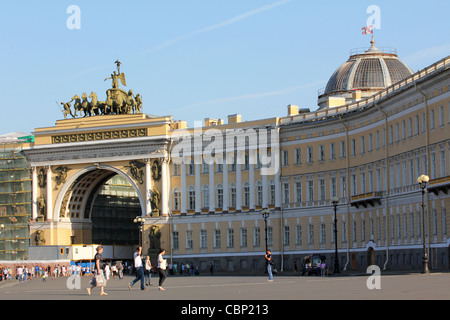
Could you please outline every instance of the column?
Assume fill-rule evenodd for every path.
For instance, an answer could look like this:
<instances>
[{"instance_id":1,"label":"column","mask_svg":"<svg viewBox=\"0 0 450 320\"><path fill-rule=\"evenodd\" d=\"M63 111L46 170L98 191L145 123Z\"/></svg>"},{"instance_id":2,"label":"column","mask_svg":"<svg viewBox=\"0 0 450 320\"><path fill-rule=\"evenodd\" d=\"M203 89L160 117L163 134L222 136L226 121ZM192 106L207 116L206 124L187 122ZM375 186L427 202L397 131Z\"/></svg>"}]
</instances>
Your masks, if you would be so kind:
<instances>
[{"instance_id":1,"label":"column","mask_svg":"<svg viewBox=\"0 0 450 320\"><path fill-rule=\"evenodd\" d=\"M255 190L254 171L254 165L250 160L249 163L249 178L250 196L249 211L254 211L255 209Z\"/></svg>"},{"instance_id":2,"label":"column","mask_svg":"<svg viewBox=\"0 0 450 320\"><path fill-rule=\"evenodd\" d=\"M186 165L184 161L183 160L180 164L181 182L181 209L180 213L182 214L186 214L187 212L187 203L186 176Z\"/></svg>"},{"instance_id":3,"label":"column","mask_svg":"<svg viewBox=\"0 0 450 320\"><path fill-rule=\"evenodd\" d=\"M53 210L52 191L52 177L51 166L47 166L47 189L46 187L47 193L46 201L47 215L46 220L52 220L53 218Z\"/></svg>"},{"instance_id":4,"label":"column","mask_svg":"<svg viewBox=\"0 0 450 320\"><path fill-rule=\"evenodd\" d=\"M241 163L238 161L236 161L236 212L241 212L242 210L242 192L241 173Z\"/></svg>"},{"instance_id":5,"label":"column","mask_svg":"<svg viewBox=\"0 0 450 320\"><path fill-rule=\"evenodd\" d=\"M263 193L263 197L262 208L264 209L268 208L268 182L267 175L265 174L263 175L262 175Z\"/></svg>"},{"instance_id":6,"label":"column","mask_svg":"<svg viewBox=\"0 0 450 320\"><path fill-rule=\"evenodd\" d=\"M38 193L37 183L38 185L37 176L37 170L36 166L31 168L32 172L32 220L37 220L38 214L37 191Z\"/></svg>"},{"instance_id":7,"label":"column","mask_svg":"<svg viewBox=\"0 0 450 320\"><path fill-rule=\"evenodd\" d=\"M161 186L161 194L162 192L161 198L162 212L162 216L167 216L169 213L169 208L168 204L169 198L169 189L168 191L169 182L170 176L169 178L168 158L164 158L162 159L161 160L161 172L162 170L161 177L162 181Z\"/></svg>"},{"instance_id":8,"label":"column","mask_svg":"<svg viewBox=\"0 0 450 320\"><path fill-rule=\"evenodd\" d=\"M229 198L228 178L228 164L226 155L225 153L225 157L223 159L223 211L221 212L226 213L228 212Z\"/></svg>"},{"instance_id":9,"label":"column","mask_svg":"<svg viewBox=\"0 0 450 320\"><path fill-rule=\"evenodd\" d=\"M151 204L150 199L152 190L151 173L151 161L150 159L146 159L145 174L145 181L146 185L145 187L146 193L145 198L146 204L145 215L150 216L151 216L152 212Z\"/></svg>"},{"instance_id":10,"label":"column","mask_svg":"<svg viewBox=\"0 0 450 320\"><path fill-rule=\"evenodd\" d=\"M277 169L279 170L276 170L274 178L275 188L275 207L276 209L280 209L281 207L281 187L280 174L281 168Z\"/></svg>"},{"instance_id":11,"label":"column","mask_svg":"<svg viewBox=\"0 0 450 320\"><path fill-rule=\"evenodd\" d=\"M214 193L215 189L214 182L214 163L210 164L209 165L209 213L214 213L215 211L215 200Z\"/></svg>"},{"instance_id":12,"label":"column","mask_svg":"<svg viewBox=\"0 0 450 320\"><path fill-rule=\"evenodd\" d=\"M197 162L198 160L195 163L195 212L196 214L200 214L201 212L201 190L200 171L200 164Z\"/></svg>"}]
</instances>

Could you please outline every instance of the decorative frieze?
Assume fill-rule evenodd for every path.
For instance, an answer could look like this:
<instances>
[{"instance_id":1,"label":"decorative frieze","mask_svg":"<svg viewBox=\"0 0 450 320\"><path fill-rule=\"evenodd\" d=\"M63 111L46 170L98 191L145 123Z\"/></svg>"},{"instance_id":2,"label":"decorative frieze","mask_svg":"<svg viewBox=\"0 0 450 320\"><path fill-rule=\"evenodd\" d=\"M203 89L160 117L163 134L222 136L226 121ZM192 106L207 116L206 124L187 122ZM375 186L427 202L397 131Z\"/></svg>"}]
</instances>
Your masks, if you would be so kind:
<instances>
[{"instance_id":1,"label":"decorative frieze","mask_svg":"<svg viewBox=\"0 0 450 320\"><path fill-rule=\"evenodd\" d=\"M92 141L118 139L128 138L145 137L147 136L147 128L138 128L136 129L125 129L108 131L94 132L85 133L69 134L52 136L52 144L81 142Z\"/></svg>"}]
</instances>

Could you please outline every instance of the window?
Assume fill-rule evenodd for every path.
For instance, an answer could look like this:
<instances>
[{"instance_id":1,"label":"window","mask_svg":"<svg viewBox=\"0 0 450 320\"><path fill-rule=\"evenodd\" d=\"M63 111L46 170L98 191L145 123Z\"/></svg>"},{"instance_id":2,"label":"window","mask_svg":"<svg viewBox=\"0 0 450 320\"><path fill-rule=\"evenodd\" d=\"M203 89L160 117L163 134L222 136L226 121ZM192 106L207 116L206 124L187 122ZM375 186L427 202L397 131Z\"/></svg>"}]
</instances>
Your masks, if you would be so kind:
<instances>
[{"instance_id":1,"label":"window","mask_svg":"<svg viewBox=\"0 0 450 320\"><path fill-rule=\"evenodd\" d=\"M191 231L186 231L186 249L193 249L193 232Z\"/></svg>"},{"instance_id":2,"label":"window","mask_svg":"<svg viewBox=\"0 0 450 320\"><path fill-rule=\"evenodd\" d=\"M308 242L309 244L313 244L314 242L314 225L310 224L308 226Z\"/></svg>"},{"instance_id":3,"label":"window","mask_svg":"<svg viewBox=\"0 0 450 320\"><path fill-rule=\"evenodd\" d=\"M202 188L202 192L203 208L209 208L209 187L208 185L204 185Z\"/></svg>"},{"instance_id":4,"label":"window","mask_svg":"<svg viewBox=\"0 0 450 320\"><path fill-rule=\"evenodd\" d=\"M335 160L335 145L334 143L330 143L330 160Z\"/></svg>"},{"instance_id":5,"label":"window","mask_svg":"<svg viewBox=\"0 0 450 320\"><path fill-rule=\"evenodd\" d=\"M283 190L283 203L285 204L289 204L290 202L289 187L289 183L284 183L282 184Z\"/></svg>"},{"instance_id":6,"label":"window","mask_svg":"<svg viewBox=\"0 0 450 320\"><path fill-rule=\"evenodd\" d=\"M355 156L356 152L356 141L357 140L353 139L351 141L351 155L354 156Z\"/></svg>"},{"instance_id":7,"label":"window","mask_svg":"<svg viewBox=\"0 0 450 320\"><path fill-rule=\"evenodd\" d=\"M419 135L420 129L420 124L419 115L416 115L415 118L415 127L416 125L415 131L415 135Z\"/></svg>"},{"instance_id":8,"label":"window","mask_svg":"<svg viewBox=\"0 0 450 320\"><path fill-rule=\"evenodd\" d=\"M221 234L219 229L215 229L217 230L214 230L214 248L220 248L221 246Z\"/></svg>"},{"instance_id":9,"label":"window","mask_svg":"<svg viewBox=\"0 0 450 320\"><path fill-rule=\"evenodd\" d=\"M361 153L365 153L365 140L364 136L361 136L360 140L361 144Z\"/></svg>"},{"instance_id":10,"label":"window","mask_svg":"<svg viewBox=\"0 0 450 320\"><path fill-rule=\"evenodd\" d=\"M201 230L200 233L200 248L202 249L206 249L207 247L207 230Z\"/></svg>"},{"instance_id":11,"label":"window","mask_svg":"<svg viewBox=\"0 0 450 320\"><path fill-rule=\"evenodd\" d=\"M261 236L261 232L259 227L255 227L254 230L254 245L255 247L259 247L260 246Z\"/></svg>"},{"instance_id":12,"label":"window","mask_svg":"<svg viewBox=\"0 0 450 320\"><path fill-rule=\"evenodd\" d=\"M272 226L268 226L267 230L268 244L270 246L274 245L273 244L273 228Z\"/></svg>"},{"instance_id":13,"label":"window","mask_svg":"<svg viewBox=\"0 0 450 320\"><path fill-rule=\"evenodd\" d=\"M276 194L275 189L275 185L274 180L271 180L269 184L270 188L270 193L269 204L274 205L275 203L275 196Z\"/></svg>"},{"instance_id":14,"label":"window","mask_svg":"<svg viewBox=\"0 0 450 320\"><path fill-rule=\"evenodd\" d=\"M314 201L314 181L312 180L308 180L308 192L307 201L311 202Z\"/></svg>"},{"instance_id":15,"label":"window","mask_svg":"<svg viewBox=\"0 0 450 320\"><path fill-rule=\"evenodd\" d=\"M195 210L195 190L193 186L189 186L188 191L188 210Z\"/></svg>"},{"instance_id":16,"label":"window","mask_svg":"<svg viewBox=\"0 0 450 320\"><path fill-rule=\"evenodd\" d=\"M175 163L173 163L173 175L175 176L179 176L180 174L180 165Z\"/></svg>"},{"instance_id":17,"label":"window","mask_svg":"<svg viewBox=\"0 0 450 320\"><path fill-rule=\"evenodd\" d=\"M345 141L340 141L340 156L341 158L345 158L346 156L345 145Z\"/></svg>"},{"instance_id":18,"label":"window","mask_svg":"<svg viewBox=\"0 0 450 320\"><path fill-rule=\"evenodd\" d=\"M331 189L330 198L332 199L333 197L337 197L337 182L336 177L332 177L330 180L330 191Z\"/></svg>"},{"instance_id":19,"label":"window","mask_svg":"<svg viewBox=\"0 0 450 320\"><path fill-rule=\"evenodd\" d=\"M223 208L223 192L223 188L222 184L218 184L216 188L216 194L217 200L216 198L217 204L217 208Z\"/></svg>"},{"instance_id":20,"label":"window","mask_svg":"<svg viewBox=\"0 0 450 320\"><path fill-rule=\"evenodd\" d=\"M296 244L302 244L302 226L300 225L296 225Z\"/></svg>"},{"instance_id":21,"label":"window","mask_svg":"<svg viewBox=\"0 0 450 320\"><path fill-rule=\"evenodd\" d=\"M258 206L262 206L263 198L263 188L262 183L261 181L257 181L256 186L256 205Z\"/></svg>"},{"instance_id":22,"label":"window","mask_svg":"<svg viewBox=\"0 0 450 320\"><path fill-rule=\"evenodd\" d=\"M284 245L289 245L290 243L290 231L289 226L284 226L284 237L283 241Z\"/></svg>"},{"instance_id":23,"label":"window","mask_svg":"<svg viewBox=\"0 0 450 320\"><path fill-rule=\"evenodd\" d=\"M233 182L230 186L230 206L233 208L237 207L236 206L236 186Z\"/></svg>"},{"instance_id":24,"label":"window","mask_svg":"<svg viewBox=\"0 0 450 320\"><path fill-rule=\"evenodd\" d=\"M296 181L295 184L295 198L297 203L301 203L302 201L302 185L301 181Z\"/></svg>"},{"instance_id":25,"label":"window","mask_svg":"<svg viewBox=\"0 0 450 320\"><path fill-rule=\"evenodd\" d=\"M439 125L440 127L444 126L444 110L443 106L440 106L439 109Z\"/></svg>"},{"instance_id":26,"label":"window","mask_svg":"<svg viewBox=\"0 0 450 320\"><path fill-rule=\"evenodd\" d=\"M430 112L431 113L430 116L430 128L431 130L435 129L435 113L434 109L431 109Z\"/></svg>"},{"instance_id":27,"label":"window","mask_svg":"<svg viewBox=\"0 0 450 320\"><path fill-rule=\"evenodd\" d=\"M313 148L311 147L307 147L307 163L312 163L313 161Z\"/></svg>"},{"instance_id":28,"label":"window","mask_svg":"<svg viewBox=\"0 0 450 320\"><path fill-rule=\"evenodd\" d=\"M247 247L247 229L245 228L241 228L240 230L241 246L242 247Z\"/></svg>"},{"instance_id":29,"label":"window","mask_svg":"<svg viewBox=\"0 0 450 320\"><path fill-rule=\"evenodd\" d=\"M325 152L324 147L325 146L321 145L319 147L319 161L325 161Z\"/></svg>"},{"instance_id":30,"label":"window","mask_svg":"<svg viewBox=\"0 0 450 320\"><path fill-rule=\"evenodd\" d=\"M229 248L233 248L234 246L234 230L232 229L227 229L227 247Z\"/></svg>"},{"instance_id":31,"label":"window","mask_svg":"<svg viewBox=\"0 0 450 320\"><path fill-rule=\"evenodd\" d=\"M178 231L174 231L173 233L172 231L172 246L174 250L178 250L179 248L179 235Z\"/></svg>"},{"instance_id":32,"label":"window","mask_svg":"<svg viewBox=\"0 0 450 320\"><path fill-rule=\"evenodd\" d=\"M302 149L299 148L295 149L295 164L301 164L301 150Z\"/></svg>"},{"instance_id":33,"label":"window","mask_svg":"<svg viewBox=\"0 0 450 320\"><path fill-rule=\"evenodd\" d=\"M321 201L324 201L326 197L325 183L325 179L319 179L319 197Z\"/></svg>"},{"instance_id":34,"label":"window","mask_svg":"<svg viewBox=\"0 0 450 320\"><path fill-rule=\"evenodd\" d=\"M372 150L372 146L373 148L372 143L372 133L370 133L368 137L368 151L371 152Z\"/></svg>"},{"instance_id":35,"label":"window","mask_svg":"<svg viewBox=\"0 0 450 320\"><path fill-rule=\"evenodd\" d=\"M175 188L173 194L174 195L173 200L173 210L180 210L181 206L181 194L179 189L177 188Z\"/></svg>"},{"instance_id":36,"label":"window","mask_svg":"<svg viewBox=\"0 0 450 320\"><path fill-rule=\"evenodd\" d=\"M243 193L244 191L243 198L243 204L246 208L247 207L250 205L250 190L249 183L247 182L245 182L243 186Z\"/></svg>"},{"instance_id":37,"label":"window","mask_svg":"<svg viewBox=\"0 0 450 320\"><path fill-rule=\"evenodd\" d=\"M326 225L323 223L321 223L320 228L320 243L322 243L322 244L326 242Z\"/></svg>"},{"instance_id":38,"label":"window","mask_svg":"<svg viewBox=\"0 0 450 320\"><path fill-rule=\"evenodd\" d=\"M282 153L282 166L288 166L289 162L288 164L288 152L287 150L283 150Z\"/></svg>"}]
</instances>

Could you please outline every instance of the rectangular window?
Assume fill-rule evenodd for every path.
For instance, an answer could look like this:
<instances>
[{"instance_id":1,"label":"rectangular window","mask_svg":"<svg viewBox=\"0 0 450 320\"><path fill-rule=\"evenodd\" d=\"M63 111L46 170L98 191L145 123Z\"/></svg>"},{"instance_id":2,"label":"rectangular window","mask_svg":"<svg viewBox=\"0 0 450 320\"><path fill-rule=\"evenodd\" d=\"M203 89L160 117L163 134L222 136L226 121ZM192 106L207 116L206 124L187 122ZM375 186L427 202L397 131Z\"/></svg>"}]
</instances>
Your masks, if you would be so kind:
<instances>
[{"instance_id":1,"label":"rectangular window","mask_svg":"<svg viewBox=\"0 0 450 320\"><path fill-rule=\"evenodd\" d=\"M247 230L246 228L242 228L240 231L241 241L241 247L247 247Z\"/></svg>"},{"instance_id":2,"label":"rectangular window","mask_svg":"<svg viewBox=\"0 0 450 320\"><path fill-rule=\"evenodd\" d=\"M217 230L214 230L214 248L220 248L221 246L221 234L219 229L215 229Z\"/></svg>"},{"instance_id":3,"label":"rectangular window","mask_svg":"<svg viewBox=\"0 0 450 320\"><path fill-rule=\"evenodd\" d=\"M193 232L191 231L186 231L186 249L193 249Z\"/></svg>"},{"instance_id":4,"label":"rectangular window","mask_svg":"<svg viewBox=\"0 0 450 320\"><path fill-rule=\"evenodd\" d=\"M230 248L234 248L234 230L232 229L227 229L227 247Z\"/></svg>"},{"instance_id":5,"label":"rectangular window","mask_svg":"<svg viewBox=\"0 0 450 320\"><path fill-rule=\"evenodd\" d=\"M207 230L201 230L200 233L200 248L202 249L206 249L207 247Z\"/></svg>"},{"instance_id":6,"label":"rectangular window","mask_svg":"<svg viewBox=\"0 0 450 320\"><path fill-rule=\"evenodd\" d=\"M175 232L172 232L172 245L174 250L178 250L179 248L179 233L177 231L173 231Z\"/></svg>"}]
</instances>

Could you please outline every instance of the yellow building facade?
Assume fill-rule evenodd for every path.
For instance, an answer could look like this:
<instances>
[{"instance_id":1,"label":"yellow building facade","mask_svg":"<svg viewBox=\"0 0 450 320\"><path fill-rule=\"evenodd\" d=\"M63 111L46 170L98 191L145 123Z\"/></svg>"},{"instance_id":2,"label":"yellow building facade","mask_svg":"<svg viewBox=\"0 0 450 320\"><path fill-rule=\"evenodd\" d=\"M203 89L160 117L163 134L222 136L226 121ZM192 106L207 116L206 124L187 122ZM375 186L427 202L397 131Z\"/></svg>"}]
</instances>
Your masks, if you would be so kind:
<instances>
[{"instance_id":1,"label":"yellow building facade","mask_svg":"<svg viewBox=\"0 0 450 320\"><path fill-rule=\"evenodd\" d=\"M364 53L354 56L333 74L328 87L319 97L319 110L312 112L290 105L285 116L243 122L239 114L230 115L227 121L209 118L188 128L184 121L174 121L171 115L158 117L141 114L96 115L91 117L58 120L55 126L34 130L35 142L24 150L32 171L32 222L30 227L32 244L59 245L91 243L93 238L92 206L99 188L114 175L121 175L133 189L141 207L142 227L141 239L145 253L163 246L172 262L197 264L202 272L212 264L216 271L258 273L264 270L263 257L266 245L272 250L278 270L293 271L294 259L301 265L303 257L313 254L325 255L331 271L335 258L335 246L337 241L339 269L365 271L369 264L391 269L421 270L424 243L429 256L431 268L448 269L450 253L449 218L450 198L448 194L450 183L450 57L445 58L416 73L401 65L396 55L383 53L373 46ZM424 173L430 177L424 201L425 216L422 213L422 191L416 179ZM267 227L261 213L264 208L270 210ZM336 198L337 237L335 231L333 198Z\"/></svg>"}]
</instances>

